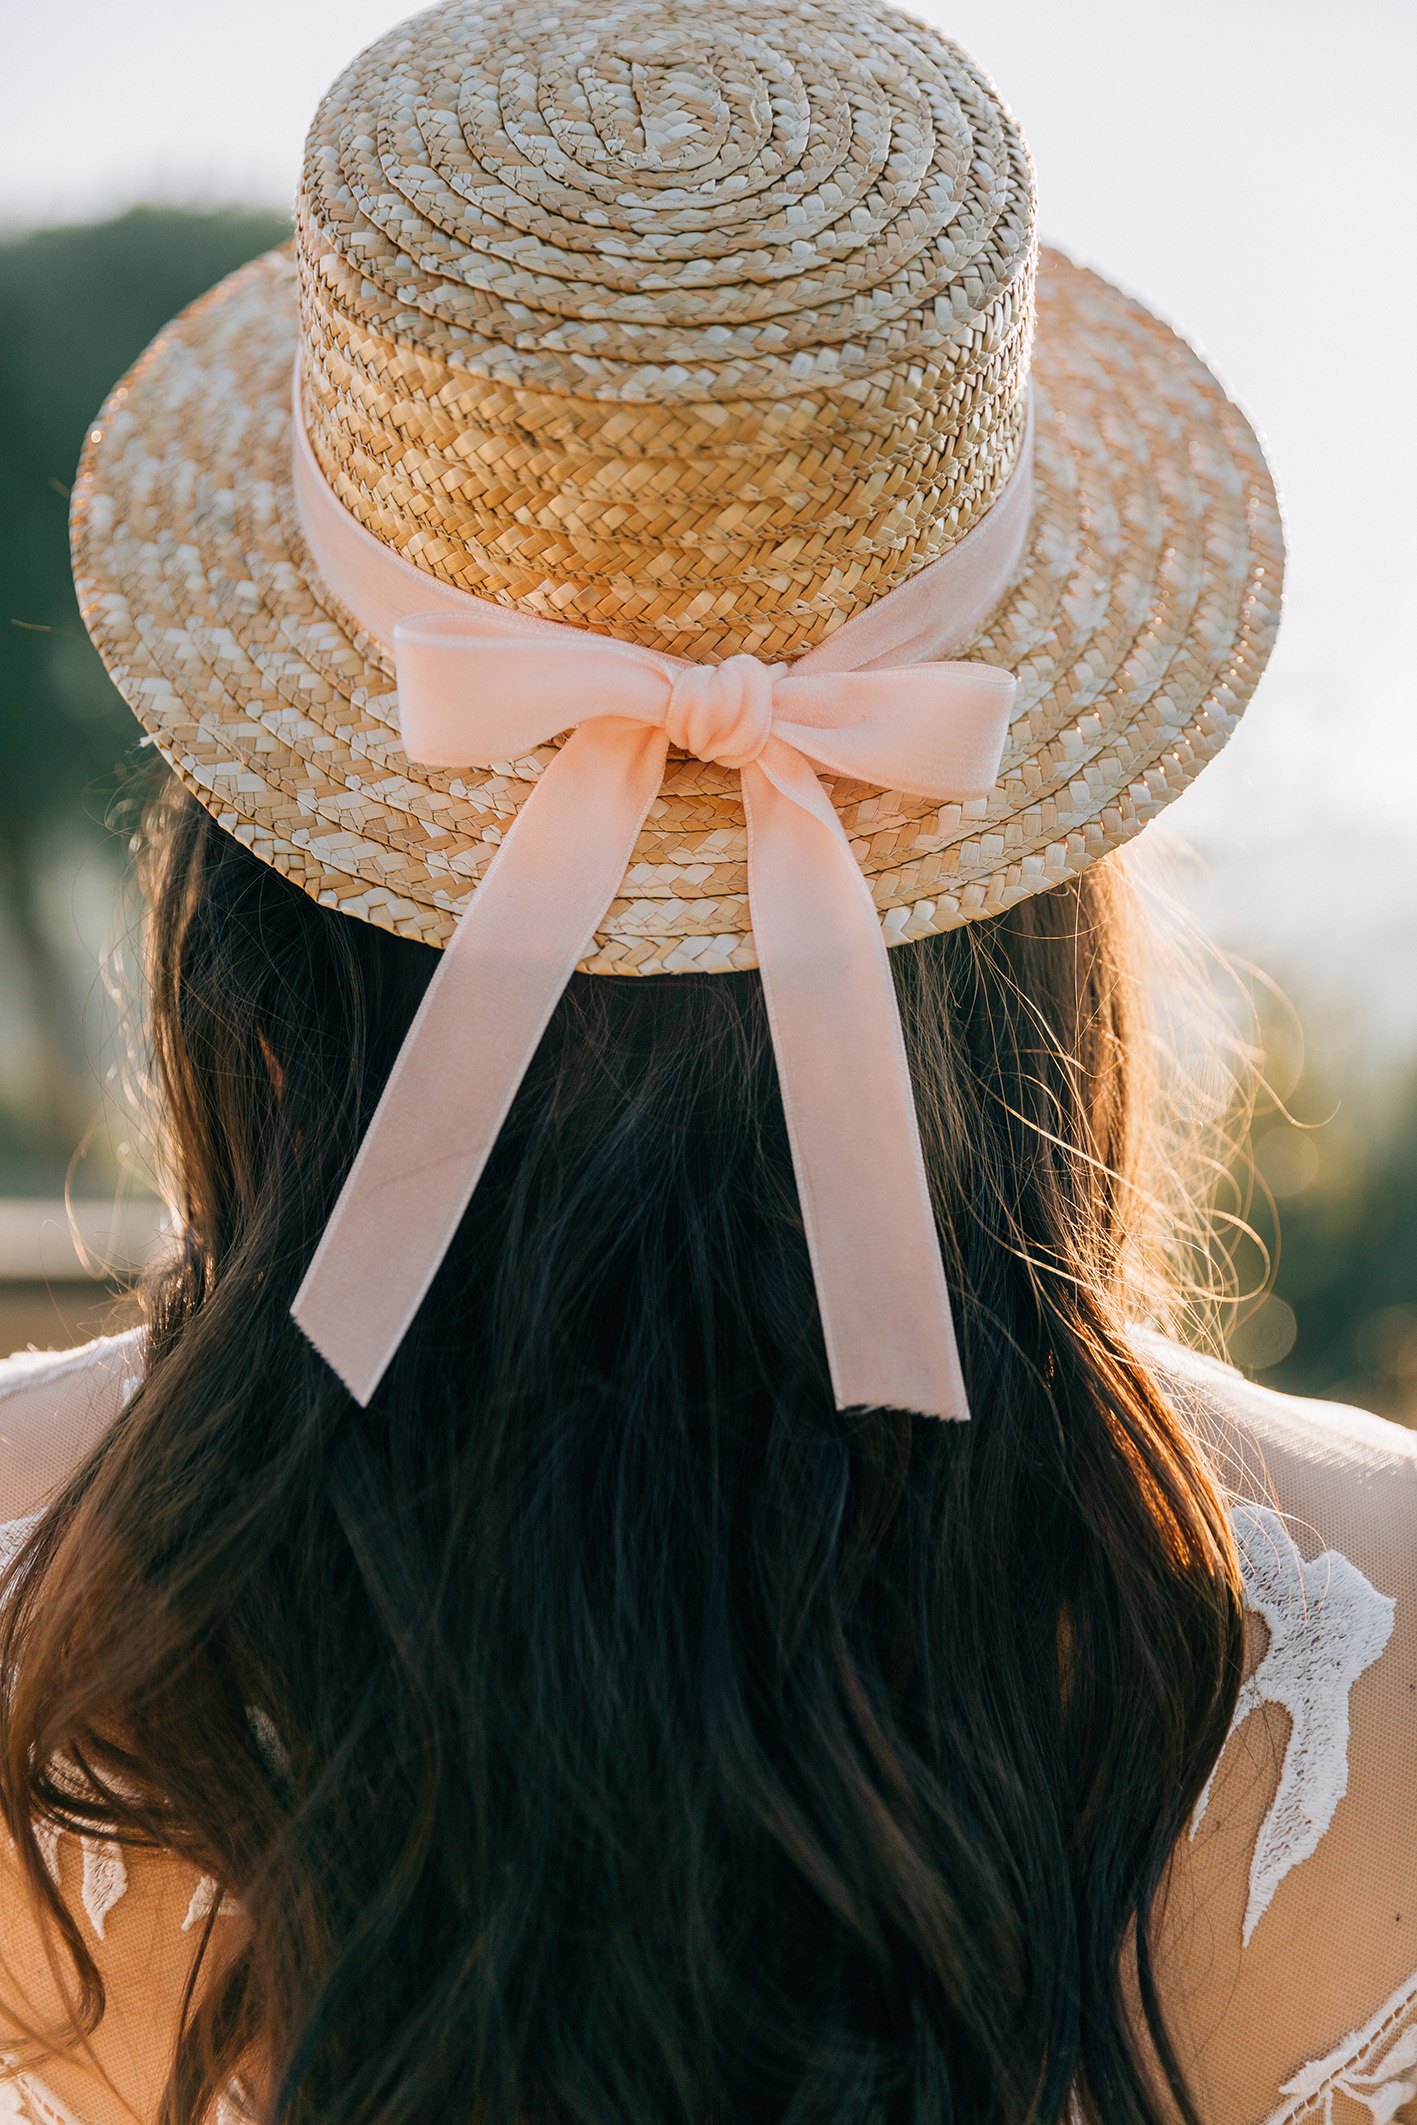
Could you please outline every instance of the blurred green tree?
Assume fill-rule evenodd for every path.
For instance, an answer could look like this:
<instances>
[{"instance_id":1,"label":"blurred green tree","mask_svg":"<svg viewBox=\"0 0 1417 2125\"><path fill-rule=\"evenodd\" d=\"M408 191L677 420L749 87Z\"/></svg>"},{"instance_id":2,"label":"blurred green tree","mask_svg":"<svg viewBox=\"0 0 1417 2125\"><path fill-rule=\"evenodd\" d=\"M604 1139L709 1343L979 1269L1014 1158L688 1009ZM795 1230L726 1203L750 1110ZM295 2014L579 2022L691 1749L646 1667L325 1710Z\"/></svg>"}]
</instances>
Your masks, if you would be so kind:
<instances>
[{"instance_id":1,"label":"blurred green tree","mask_svg":"<svg viewBox=\"0 0 1417 2125\"><path fill-rule=\"evenodd\" d=\"M111 386L170 317L225 274L288 236L289 224L268 212L206 213L143 207L100 224L42 229L0 244L0 763L0 913L46 1058L40 1110L23 1118L35 1162L66 1161L85 1120L78 1013L40 906L41 851L58 823L100 819L115 769L134 742L136 727L86 637L73 595L67 549L67 496L86 429Z\"/></svg>"},{"instance_id":2,"label":"blurred green tree","mask_svg":"<svg viewBox=\"0 0 1417 2125\"><path fill-rule=\"evenodd\" d=\"M1265 1385L1281 1391L1349 1403L1417 1428L1417 1067L1409 1054L1384 1055L1377 1070L1364 1043L1352 1043L1330 1000L1304 1013L1285 1001L1283 989L1261 979L1253 1000L1266 1086L1229 1167L1218 1176L1217 1205L1239 1221L1228 1230L1239 1306L1226 1334L1231 1358ZM1306 1038L1305 1019L1311 1015L1314 1040ZM1297 968L1293 992L1303 994Z\"/></svg>"},{"instance_id":3,"label":"blurred green tree","mask_svg":"<svg viewBox=\"0 0 1417 2125\"><path fill-rule=\"evenodd\" d=\"M1314 1180L1279 1201L1279 1247L1274 1293L1294 1314L1293 1348L1261 1377L1267 1385L1356 1404L1405 1423L1417 1425L1417 1075L1409 1071L1363 1114L1350 1113L1353 1102L1338 1103L1334 1121L1312 1133L1317 1155ZM1287 1150L1285 1135L1275 1132L1275 1149ZM1263 1164L1267 1140L1261 1135L1256 1151Z\"/></svg>"}]
</instances>

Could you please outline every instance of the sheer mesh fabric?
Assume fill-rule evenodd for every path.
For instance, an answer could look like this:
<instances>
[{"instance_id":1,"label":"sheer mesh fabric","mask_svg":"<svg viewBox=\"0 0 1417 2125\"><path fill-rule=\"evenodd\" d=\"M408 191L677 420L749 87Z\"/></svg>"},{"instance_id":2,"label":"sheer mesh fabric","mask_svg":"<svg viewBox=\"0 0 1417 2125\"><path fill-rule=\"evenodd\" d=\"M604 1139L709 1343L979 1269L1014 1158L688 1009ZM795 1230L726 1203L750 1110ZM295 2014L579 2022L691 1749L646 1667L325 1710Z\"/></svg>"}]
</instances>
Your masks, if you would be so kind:
<instances>
[{"instance_id":1,"label":"sheer mesh fabric","mask_svg":"<svg viewBox=\"0 0 1417 2125\"><path fill-rule=\"evenodd\" d=\"M1289 1575L1288 1669L1309 1668L1308 1685L1284 1690L1290 1705L1249 1686L1193 1836L1178 1848L1159 1940L1163 1990L1180 2051L1204 2116L1220 2125L1410 2125L1417 2120L1417 1435L1364 1413L1279 1395L1153 1338L1137 1338L1174 1405L1193 1421L1235 1498L1253 1644L1250 1684L1263 1683L1265 1658L1278 1634L1259 1609L1283 1575L1265 1567L1266 1537L1290 1540L1303 1572ZM1276 1796L1301 1756L1298 1801L1276 1839ZM1298 1857L1282 1872L1254 1864L1267 1848L1281 1862L1286 1841Z\"/></svg>"},{"instance_id":2,"label":"sheer mesh fabric","mask_svg":"<svg viewBox=\"0 0 1417 2125\"><path fill-rule=\"evenodd\" d=\"M1248 1674L1232 1734L1175 1860L1158 1934L1159 1971L1170 2023L1206 2125L1417 2125L1417 1435L1356 1411L1279 1396L1153 1336L1138 1334L1139 1350L1212 1453L1231 1495L1246 1585ZM53 1842L50 1858L105 1980L107 2013L85 2046L57 2041L65 2016L53 1960L11 1860L0 1850L0 2047L10 2074L0 2085L0 2125L145 2125L155 2117L172 2056L185 1986L216 1887L168 1855L132 1854L65 1835ZM24 1522L120 1410L142 1365L137 1332L62 1355L0 1361L0 1523ZM239 1912L215 1925L215 1955L239 1938ZM0 1556L10 1551L24 1528L0 1524Z\"/></svg>"},{"instance_id":3,"label":"sheer mesh fabric","mask_svg":"<svg viewBox=\"0 0 1417 2125\"><path fill-rule=\"evenodd\" d=\"M40 1509L119 1413L143 1373L141 1327L122 1335L103 1338L62 1354L27 1351L0 1361L0 1528Z\"/></svg>"},{"instance_id":4,"label":"sheer mesh fabric","mask_svg":"<svg viewBox=\"0 0 1417 2125\"><path fill-rule=\"evenodd\" d=\"M0 2087L0 2125L7 2115L21 2125L126 2125L155 2118L173 2052L180 2005L201 1931L185 1927L199 1879L190 1868L164 1854L125 1855L106 1841L65 1836L42 1840L46 1857L82 1927L104 1982L108 2006L99 2028L85 2046L56 2049L52 2039L65 2029L64 1963L47 1940L7 1848L0 1842L0 2045L11 2073ZM28 1352L0 1363L0 1565L7 1561L49 1497L120 1412L143 1372L141 1329L58 1355Z\"/></svg>"}]
</instances>

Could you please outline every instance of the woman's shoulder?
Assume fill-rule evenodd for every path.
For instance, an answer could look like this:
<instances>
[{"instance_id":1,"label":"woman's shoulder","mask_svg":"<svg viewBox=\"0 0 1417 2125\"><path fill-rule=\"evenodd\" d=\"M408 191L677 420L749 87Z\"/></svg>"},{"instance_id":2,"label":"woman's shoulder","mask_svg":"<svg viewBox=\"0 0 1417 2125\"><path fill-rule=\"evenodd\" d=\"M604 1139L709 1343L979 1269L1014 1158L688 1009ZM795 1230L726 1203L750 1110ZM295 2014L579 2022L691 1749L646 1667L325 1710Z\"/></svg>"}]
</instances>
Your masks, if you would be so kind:
<instances>
[{"instance_id":1,"label":"woman's shoulder","mask_svg":"<svg viewBox=\"0 0 1417 2125\"><path fill-rule=\"evenodd\" d=\"M0 1965L7 1979L0 1991L0 2125L122 2125L157 2115L185 1990L207 1915L219 1902L215 1885L171 1853L125 1851L113 1842L48 1830L41 1837L42 1852L102 1977L106 2005L101 2025L80 2045L47 2053L35 2067L21 2068L37 2051L27 2031L64 2027L66 1998L57 1985L55 1944L33 1902L8 1839L0 1836ZM144 1375L144 1330L137 1328L61 1352L26 1351L0 1360L0 1569L13 1554L40 1510L121 1412Z\"/></svg>"},{"instance_id":2,"label":"woman's shoulder","mask_svg":"<svg viewBox=\"0 0 1417 2125\"><path fill-rule=\"evenodd\" d=\"M127 1332L99 1337L80 1346L59 1351L42 1351L32 1348L0 1358L0 1405L6 1423L33 1407L36 1412L67 1405L74 1401L110 1406L115 1414L139 1383L144 1367L144 1329L138 1325Z\"/></svg>"},{"instance_id":3,"label":"woman's shoulder","mask_svg":"<svg viewBox=\"0 0 1417 2125\"><path fill-rule=\"evenodd\" d=\"M1210 1454L1232 1502L1252 1653L1226 1747L1177 1853L1161 1940L1172 2019L1197 2086L1211 2097L1202 2114L1294 2125L1380 2105L1371 2115L1391 2118L1409 2093L1407 2062L1417 2043L1417 1433L1357 1409L1278 1393L1155 1335L1137 1335L1138 1354Z\"/></svg>"},{"instance_id":4,"label":"woman's shoulder","mask_svg":"<svg viewBox=\"0 0 1417 2125\"><path fill-rule=\"evenodd\" d=\"M0 1544L5 1526L40 1509L118 1415L141 1381L144 1362L144 1330L140 1327L62 1352L25 1351L0 1360Z\"/></svg>"},{"instance_id":5,"label":"woman's shoulder","mask_svg":"<svg viewBox=\"0 0 1417 2125\"><path fill-rule=\"evenodd\" d=\"M1195 1426L1211 1449L1241 1464L1234 1470L1249 1488L1262 1479L1263 1458L1272 1455L1333 1470L1347 1468L1359 1476L1390 1474L1411 1488L1417 1506L1417 1432L1363 1410L1343 1404L1282 1393L1251 1381L1231 1366L1147 1329L1134 1329L1131 1342L1172 1403Z\"/></svg>"},{"instance_id":6,"label":"woman's shoulder","mask_svg":"<svg viewBox=\"0 0 1417 2125\"><path fill-rule=\"evenodd\" d=\"M1395 1632L1410 1616L1417 1635L1417 1431L1351 1406L1281 1393L1248 1380L1233 1368L1145 1332L1134 1338L1140 1355L1170 1401L1206 1450L1231 1501L1248 1597L1274 1630L1272 1611L1280 1598L1303 1600L1309 1632L1337 1630L1340 1616L1372 1611L1385 1606ZM1413 1690L1414 1738L1417 1742L1417 1694Z\"/></svg>"},{"instance_id":7,"label":"woman's shoulder","mask_svg":"<svg viewBox=\"0 0 1417 2125\"><path fill-rule=\"evenodd\" d=\"M183 2003L217 1898L216 1887L176 1854L153 1849L127 1850L103 1838L42 1832L41 1854L102 1981L104 2008L100 2023L84 2036L64 2037L72 2016L72 1992L65 1980L65 1952L50 1921L37 1903L7 1837L0 1843L0 2125L132 2125L161 2116L161 2098L183 2017ZM206 1953L208 1967L220 1962L233 1946L223 1925ZM222 2105L222 2125L234 2125L233 2114Z\"/></svg>"}]
</instances>

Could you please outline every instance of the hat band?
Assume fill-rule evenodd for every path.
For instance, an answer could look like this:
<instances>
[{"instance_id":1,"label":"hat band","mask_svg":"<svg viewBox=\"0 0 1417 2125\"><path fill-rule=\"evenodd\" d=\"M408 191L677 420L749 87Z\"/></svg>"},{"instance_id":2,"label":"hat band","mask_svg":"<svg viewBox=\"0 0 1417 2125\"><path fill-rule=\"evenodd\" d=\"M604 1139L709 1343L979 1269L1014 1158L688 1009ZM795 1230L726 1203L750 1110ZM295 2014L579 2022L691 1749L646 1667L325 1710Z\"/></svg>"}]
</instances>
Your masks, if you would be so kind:
<instances>
[{"instance_id":1,"label":"hat band","mask_svg":"<svg viewBox=\"0 0 1417 2125\"><path fill-rule=\"evenodd\" d=\"M976 629L1008 587L1026 545L1032 498L1032 415L1018 462L1000 498L958 546L788 666L741 655L708 667L483 601L413 565L360 524L327 483L306 434L297 368L292 444L295 497L307 547L325 583L361 626L395 653L402 739L410 759L445 768L519 759L570 729L513 822L441 957L291 1310L294 1318L362 1405L370 1399L437 1272L560 995L623 884L674 742L739 769L748 833L747 895L836 1404L969 1416L888 958L869 888L817 771L947 803L984 797L996 781L1017 681L989 664L907 661L940 656Z\"/></svg>"}]
</instances>

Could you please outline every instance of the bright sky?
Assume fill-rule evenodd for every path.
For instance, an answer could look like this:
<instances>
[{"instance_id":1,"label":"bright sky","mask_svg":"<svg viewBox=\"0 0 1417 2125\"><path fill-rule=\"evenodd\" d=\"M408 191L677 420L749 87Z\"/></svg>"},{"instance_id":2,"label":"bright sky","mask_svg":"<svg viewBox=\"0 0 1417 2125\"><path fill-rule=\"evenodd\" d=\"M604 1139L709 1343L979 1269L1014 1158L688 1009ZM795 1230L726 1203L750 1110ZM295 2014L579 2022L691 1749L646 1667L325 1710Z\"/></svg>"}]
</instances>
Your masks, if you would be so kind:
<instances>
[{"instance_id":1,"label":"bright sky","mask_svg":"<svg viewBox=\"0 0 1417 2125\"><path fill-rule=\"evenodd\" d=\"M921 9L990 71L1023 123L1038 165L1044 233L1147 299L1200 346L1250 413L1271 451L1289 516L1289 612L1273 668L1239 737L1172 815L1213 857L1213 915L1230 940L1417 1043L1417 819L1417 691L1410 650L1417 573L1415 380L1417 151L1410 92L1417 69L1417 11L1408 0L1350 0L1341 10L1297 0L930 0ZM118 0L68 0L64 7L10 9L4 36L9 92L0 143L0 210L13 223L86 216L145 197L290 202L304 129L325 86L348 58L401 15L387 0Z\"/></svg>"}]
</instances>

